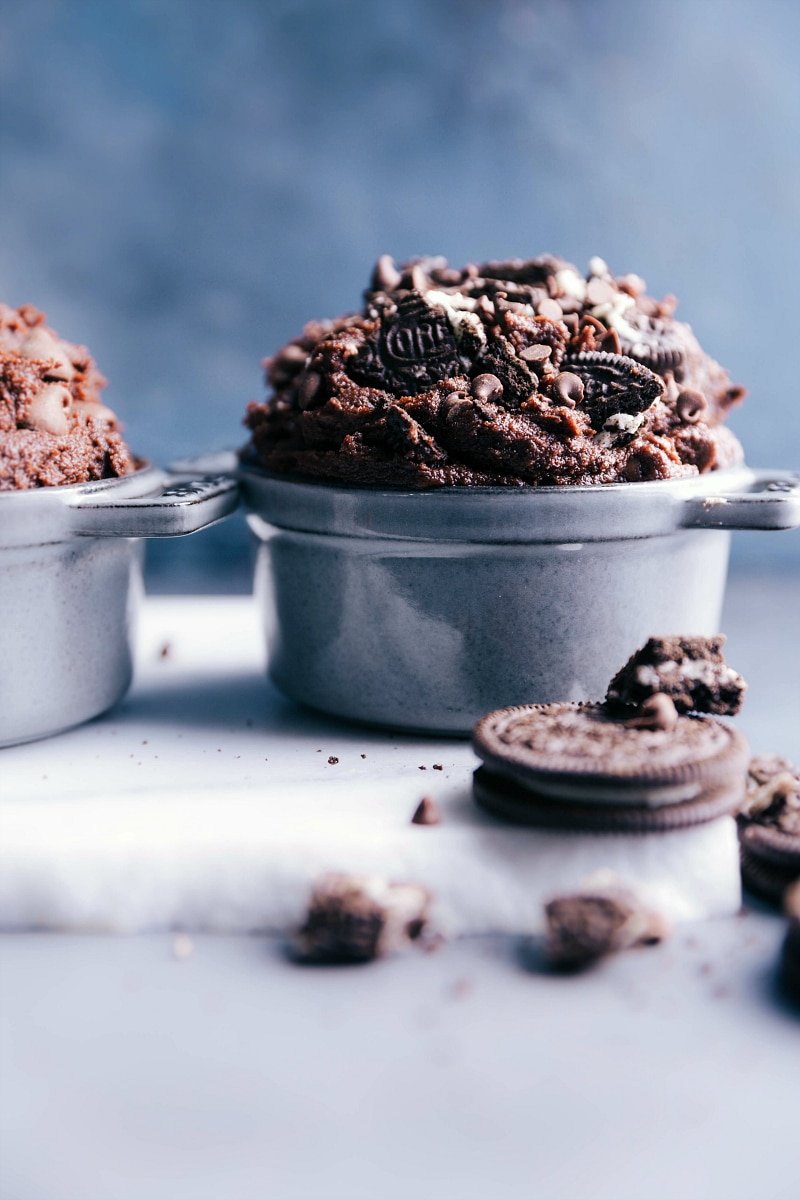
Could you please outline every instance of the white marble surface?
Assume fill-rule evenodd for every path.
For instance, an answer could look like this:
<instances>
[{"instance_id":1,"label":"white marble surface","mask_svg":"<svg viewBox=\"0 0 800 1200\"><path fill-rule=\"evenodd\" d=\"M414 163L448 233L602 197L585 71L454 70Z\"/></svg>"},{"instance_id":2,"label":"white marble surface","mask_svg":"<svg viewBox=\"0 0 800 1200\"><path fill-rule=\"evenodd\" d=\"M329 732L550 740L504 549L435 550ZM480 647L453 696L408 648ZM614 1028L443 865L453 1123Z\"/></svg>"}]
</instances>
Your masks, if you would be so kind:
<instances>
[{"instance_id":1,"label":"white marble surface","mask_svg":"<svg viewBox=\"0 0 800 1200\"><path fill-rule=\"evenodd\" d=\"M586 976L567 980L542 974L507 936L462 940L432 955L398 959L361 969L306 970L287 963L273 938L196 936L188 959L176 959L169 934L122 938L19 933L0 938L0 1199L5 1200L397 1200L413 1197L466 1200L539 1196L547 1200L787 1200L795 1196L800 1164L796 1127L798 1019L775 992L773 972L783 921L771 913L750 910L748 916L693 925L662 947L629 954ZM237 767L259 786L255 755L237 760L231 747L260 702L262 683L256 676L232 679L222 705L215 687L140 688L108 722L128 744L115 760L129 790L157 778L164 748L155 727L178 709L188 747L186 783L212 787ZM797 640L800 585L793 581L741 581L731 590L726 621L731 661L751 679L751 693L742 723L756 749L800 750ZM40 746L23 771L23 747L0 756L0 790L15 773L17 796L67 801L90 779L105 781L111 804L119 781L104 763L102 723ZM355 780L381 736L335 727L285 705L270 717L275 737L299 728L323 784L334 769ZM393 760L392 775L417 791L432 780L432 762L443 761L446 774L465 769L467 750L455 743L434 758L427 743L398 741L383 749ZM167 673L180 661L181 621L171 631L176 659L150 663ZM216 646L218 678L224 677L224 645ZM330 753L341 760L326 771Z\"/></svg>"},{"instance_id":2,"label":"white marble surface","mask_svg":"<svg viewBox=\"0 0 800 1200\"><path fill-rule=\"evenodd\" d=\"M481 814L471 800L471 777L476 761L467 742L387 736L346 727L290 706L266 681L257 611L250 597L148 600L142 617L138 678L130 696L115 713L67 735L3 752L0 791L0 929L30 928L130 932L177 928L218 932L281 931L299 923L314 878L329 869L372 873L424 883L434 895L434 922L449 935L531 931L541 923L543 901L559 890L573 888L598 871L614 871L670 920L682 921L734 913L740 904L738 852L731 818L648 838L633 835L606 837L521 830ZM442 809L442 824L425 830L410 823L411 816L424 792L433 795Z\"/></svg>"}]
</instances>

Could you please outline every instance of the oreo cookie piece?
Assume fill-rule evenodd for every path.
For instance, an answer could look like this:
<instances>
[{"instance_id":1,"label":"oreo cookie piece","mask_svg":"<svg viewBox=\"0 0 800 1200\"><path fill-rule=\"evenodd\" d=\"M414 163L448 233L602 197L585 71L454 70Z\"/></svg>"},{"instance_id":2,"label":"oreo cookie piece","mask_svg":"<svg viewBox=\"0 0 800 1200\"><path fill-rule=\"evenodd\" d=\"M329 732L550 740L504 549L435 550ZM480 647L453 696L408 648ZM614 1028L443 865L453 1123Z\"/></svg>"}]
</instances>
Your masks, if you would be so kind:
<instances>
[{"instance_id":1,"label":"oreo cookie piece","mask_svg":"<svg viewBox=\"0 0 800 1200\"><path fill-rule=\"evenodd\" d=\"M627 356L603 351L585 351L567 356L563 361L562 369L580 377L584 386L583 399L578 407L588 413L593 427L600 431L611 416L618 414L636 415L645 411L665 393L664 381L652 370Z\"/></svg>"},{"instance_id":2,"label":"oreo cookie piece","mask_svg":"<svg viewBox=\"0 0 800 1200\"><path fill-rule=\"evenodd\" d=\"M437 381L464 373L457 340L444 309L427 303L421 293L410 291L382 316L377 337L367 342L348 364L348 374L357 383L402 395L413 395L429 390Z\"/></svg>"},{"instance_id":3,"label":"oreo cookie piece","mask_svg":"<svg viewBox=\"0 0 800 1200\"><path fill-rule=\"evenodd\" d=\"M648 907L631 889L611 878L589 881L580 891L554 897L545 906L546 934L545 951L550 962L560 970L575 971L583 969L608 955L640 946L657 944L669 935L669 926L662 916Z\"/></svg>"},{"instance_id":4,"label":"oreo cookie piece","mask_svg":"<svg viewBox=\"0 0 800 1200\"><path fill-rule=\"evenodd\" d=\"M297 962L326 964L363 963L404 948L421 937L428 926L431 896L427 889L413 883L391 883L379 877L331 873L318 880L310 898L304 923L295 936L292 948Z\"/></svg>"},{"instance_id":5,"label":"oreo cookie piece","mask_svg":"<svg viewBox=\"0 0 800 1200\"><path fill-rule=\"evenodd\" d=\"M646 314L632 306L624 312L624 322L618 323L617 329L623 354L637 360L659 374L670 372L679 380L683 378L687 354L692 347L693 340L682 324L674 320Z\"/></svg>"},{"instance_id":6,"label":"oreo cookie piece","mask_svg":"<svg viewBox=\"0 0 800 1200\"><path fill-rule=\"evenodd\" d=\"M748 753L746 742L738 731L711 718L678 716L674 723L642 722L641 716L629 721L601 704L561 704L513 706L488 714L475 726L473 746L493 778L508 779L530 793L562 802L623 807L656 808L697 800L723 789L731 789L731 806L741 806Z\"/></svg>"},{"instance_id":7,"label":"oreo cookie piece","mask_svg":"<svg viewBox=\"0 0 800 1200\"><path fill-rule=\"evenodd\" d=\"M516 353L513 346L505 337L496 336L476 359L472 373L477 377L488 374L497 378L502 386L502 396L496 401L508 409L517 409L532 394L536 393L538 385L538 377Z\"/></svg>"},{"instance_id":8,"label":"oreo cookie piece","mask_svg":"<svg viewBox=\"0 0 800 1200\"><path fill-rule=\"evenodd\" d=\"M722 652L726 639L723 634L712 637L651 637L628 661L610 682L606 701L623 705L637 705L656 693L668 695L680 712L699 712L720 715L734 715L740 710L747 686L742 676L728 666Z\"/></svg>"}]
</instances>

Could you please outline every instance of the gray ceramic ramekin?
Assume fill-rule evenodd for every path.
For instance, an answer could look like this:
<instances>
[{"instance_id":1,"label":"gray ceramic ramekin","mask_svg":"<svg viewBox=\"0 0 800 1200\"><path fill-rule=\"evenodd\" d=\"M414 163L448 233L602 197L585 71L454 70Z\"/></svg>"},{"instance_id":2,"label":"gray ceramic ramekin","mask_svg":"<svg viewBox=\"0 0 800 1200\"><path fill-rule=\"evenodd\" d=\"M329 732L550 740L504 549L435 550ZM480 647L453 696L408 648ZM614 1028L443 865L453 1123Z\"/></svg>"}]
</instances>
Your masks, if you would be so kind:
<instances>
[{"instance_id":1,"label":"gray ceramic ramekin","mask_svg":"<svg viewBox=\"0 0 800 1200\"><path fill-rule=\"evenodd\" d=\"M683 480L553 488L450 488L417 493L354 488L282 478L253 468L239 472L251 527L260 541L255 585L263 603L270 677L292 699L344 718L409 731L466 735L480 715L497 707L519 703L601 698L612 675L649 635L659 633L710 634L718 631L732 529L782 529L800 526L800 476L738 468Z\"/></svg>"},{"instance_id":2,"label":"gray ceramic ramekin","mask_svg":"<svg viewBox=\"0 0 800 1200\"><path fill-rule=\"evenodd\" d=\"M125 692L132 676L131 626L140 591L141 537L171 537L192 533L230 514L238 505L238 485L231 477L182 479L146 466L128 477L75 486L53 487L0 493L0 747L37 739L77 725L111 707Z\"/></svg>"}]
</instances>

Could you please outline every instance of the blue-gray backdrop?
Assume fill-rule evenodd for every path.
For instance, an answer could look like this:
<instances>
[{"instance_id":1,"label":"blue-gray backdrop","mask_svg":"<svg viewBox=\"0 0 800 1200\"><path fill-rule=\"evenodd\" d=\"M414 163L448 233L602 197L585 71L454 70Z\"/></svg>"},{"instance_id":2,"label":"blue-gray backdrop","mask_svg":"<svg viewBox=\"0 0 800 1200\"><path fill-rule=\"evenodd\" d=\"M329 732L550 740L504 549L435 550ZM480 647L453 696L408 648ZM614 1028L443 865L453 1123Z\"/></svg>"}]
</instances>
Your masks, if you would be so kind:
<instances>
[{"instance_id":1,"label":"blue-gray backdrop","mask_svg":"<svg viewBox=\"0 0 800 1200\"><path fill-rule=\"evenodd\" d=\"M581 261L598 252L620 271L637 270L656 292L674 291L703 342L752 393L734 421L753 465L800 465L800 400L792 358L800 276L800 3L780 0L235 0L0 0L0 296L13 302L31 301L46 309L57 329L92 346L111 382L107 399L122 413L133 446L156 459L238 442L244 402L261 394L260 359L310 317L353 307L377 253L443 252L455 260L554 251ZM247 539L239 523L156 549L150 560L151 585L164 588L238 588L246 585ZM745 565L799 570L800 535L746 536L738 539L738 560Z\"/></svg>"}]
</instances>

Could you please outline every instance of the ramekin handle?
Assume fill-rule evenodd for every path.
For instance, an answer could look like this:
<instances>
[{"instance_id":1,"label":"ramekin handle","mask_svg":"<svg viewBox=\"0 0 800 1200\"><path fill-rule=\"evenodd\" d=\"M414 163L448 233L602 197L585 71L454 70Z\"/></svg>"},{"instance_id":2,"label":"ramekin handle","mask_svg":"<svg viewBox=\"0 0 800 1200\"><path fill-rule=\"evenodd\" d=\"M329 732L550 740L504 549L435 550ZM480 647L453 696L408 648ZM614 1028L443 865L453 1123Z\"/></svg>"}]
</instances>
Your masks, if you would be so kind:
<instances>
[{"instance_id":1,"label":"ramekin handle","mask_svg":"<svg viewBox=\"0 0 800 1200\"><path fill-rule=\"evenodd\" d=\"M704 496L696 497L684 503L682 525L686 527L740 530L786 530L800 527L800 473L789 471L764 471L756 471L750 486L743 491L710 491Z\"/></svg>"},{"instance_id":2,"label":"ramekin handle","mask_svg":"<svg viewBox=\"0 0 800 1200\"><path fill-rule=\"evenodd\" d=\"M175 537L191 534L218 522L235 511L239 503L239 486L237 480L228 475L182 476L175 474L166 477L161 490L151 495L131 498L119 497L112 500L87 496L70 506L70 532L78 536L107 537Z\"/></svg>"}]
</instances>

